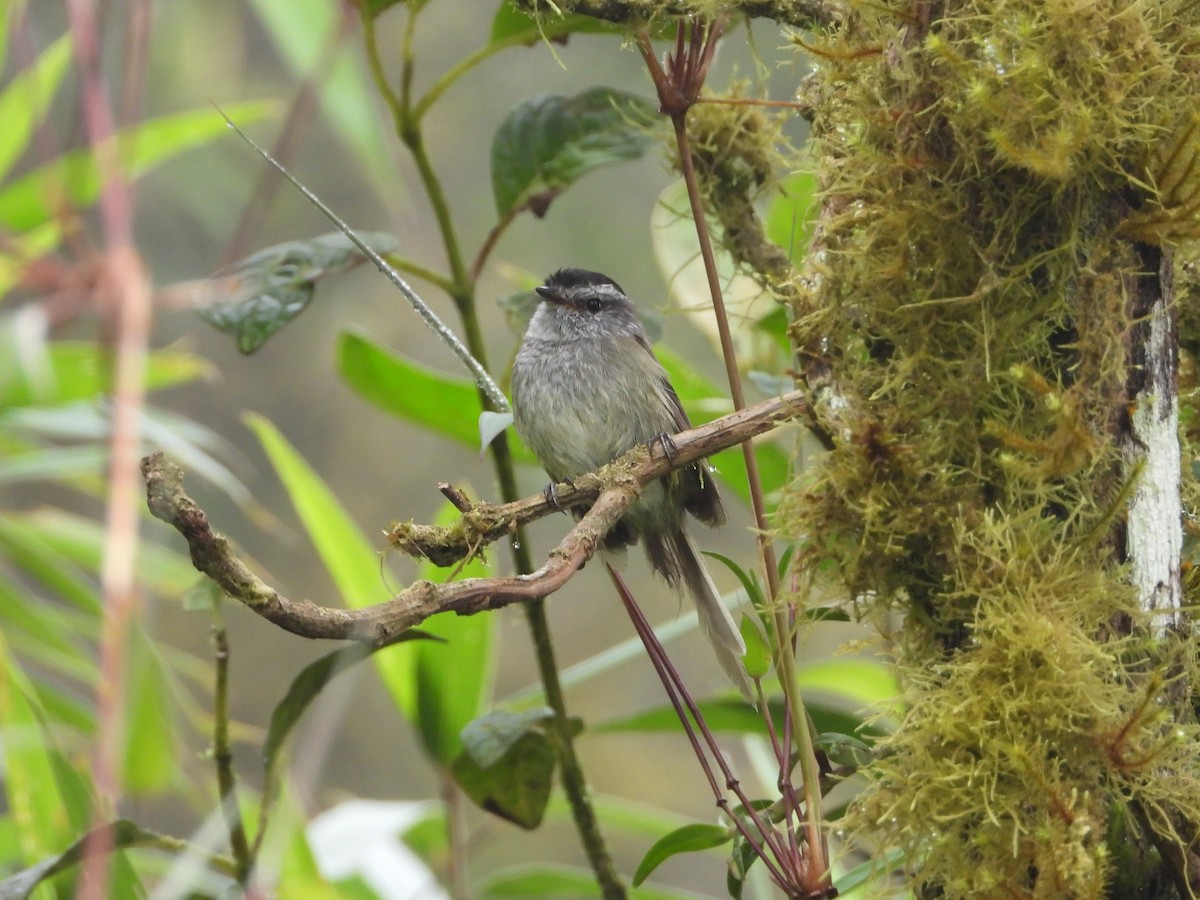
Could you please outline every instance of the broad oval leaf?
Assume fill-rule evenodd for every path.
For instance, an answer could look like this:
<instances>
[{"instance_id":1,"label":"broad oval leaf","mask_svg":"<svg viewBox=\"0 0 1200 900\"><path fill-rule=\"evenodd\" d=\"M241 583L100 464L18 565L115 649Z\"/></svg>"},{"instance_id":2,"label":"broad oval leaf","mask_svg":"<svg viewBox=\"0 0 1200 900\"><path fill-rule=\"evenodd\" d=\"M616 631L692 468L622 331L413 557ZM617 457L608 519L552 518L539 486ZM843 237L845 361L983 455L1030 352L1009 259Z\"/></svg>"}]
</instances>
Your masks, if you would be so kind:
<instances>
[{"instance_id":1,"label":"broad oval leaf","mask_svg":"<svg viewBox=\"0 0 1200 900\"><path fill-rule=\"evenodd\" d=\"M239 351L245 354L254 353L271 336L306 308L314 294L316 280L342 272L361 263L366 257L342 232L332 232L309 239L282 243L260 250L209 280L198 298L197 313L208 323L235 338ZM399 242L389 234L361 233L359 239L378 253L392 252Z\"/></svg>"},{"instance_id":2,"label":"broad oval leaf","mask_svg":"<svg viewBox=\"0 0 1200 900\"><path fill-rule=\"evenodd\" d=\"M556 753L544 726L553 713L549 708L542 707L521 712L494 711L468 724L462 731L462 751L452 764L451 772L456 782L466 795L481 808L528 830L536 828L541 822L553 782Z\"/></svg>"},{"instance_id":3,"label":"broad oval leaf","mask_svg":"<svg viewBox=\"0 0 1200 900\"><path fill-rule=\"evenodd\" d=\"M681 853L702 851L720 846L731 839L731 831L724 827L712 824L694 823L677 829L660 838L647 852L640 863L633 877L632 882L634 886L640 885L658 866L671 857Z\"/></svg>"},{"instance_id":4,"label":"broad oval leaf","mask_svg":"<svg viewBox=\"0 0 1200 900\"><path fill-rule=\"evenodd\" d=\"M469 447L478 447L480 439L479 421L482 410L477 388L469 379L451 376L417 363L378 345L365 336L354 332L344 332L340 337L337 349L337 365L342 378L362 397L395 417L417 424ZM536 463L531 453L519 442L514 441L512 449L517 460L524 463Z\"/></svg>"},{"instance_id":5,"label":"broad oval leaf","mask_svg":"<svg viewBox=\"0 0 1200 900\"><path fill-rule=\"evenodd\" d=\"M295 449L269 421L259 416L249 415L245 418L262 445L285 488L312 542L347 606L361 607L390 600L392 593L380 572L378 553L333 493ZM416 697L414 656L408 650L410 644L375 657L376 666L397 707L408 717L415 708Z\"/></svg>"},{"instance_id":6,"label":"broad oval leaf","mask_svg":"<svg viewBox=\"0 0 1200 900\"><path fill-rule=\"evenodd\" d=\"M498 212L503 218L527 208L542 217L555 197L588 172L599 167L641 157L655 141L649 127L655 116L655 104L647 98L598 86L571 97L542 94L525 101L504 120L492 141L491 162L493 190Z\"/></svg>"}]
</instances>

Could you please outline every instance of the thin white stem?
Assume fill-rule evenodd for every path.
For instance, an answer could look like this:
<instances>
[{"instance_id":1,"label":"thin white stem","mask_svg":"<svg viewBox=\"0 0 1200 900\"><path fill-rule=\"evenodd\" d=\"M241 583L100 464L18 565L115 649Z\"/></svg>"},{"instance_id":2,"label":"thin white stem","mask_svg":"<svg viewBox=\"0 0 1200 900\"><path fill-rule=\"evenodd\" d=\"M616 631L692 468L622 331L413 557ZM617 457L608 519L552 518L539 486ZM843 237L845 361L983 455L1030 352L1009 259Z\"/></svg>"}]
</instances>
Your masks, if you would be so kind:
<instances>
[{"instance_id":1,"label":"thin white stem","mask_svg":"<svg viewBox=\"0 0 1200 900\"><path fill-rule=\"evenodd\" d=\"M387 261L361 239L353 229L266 151L246 135L218 106L218 111L234 131L299 191L354 244L404 296L425 322L465 365L499 412L509 412L508 399L486 370L456 335Z\"/></svg>"}]
</instances>

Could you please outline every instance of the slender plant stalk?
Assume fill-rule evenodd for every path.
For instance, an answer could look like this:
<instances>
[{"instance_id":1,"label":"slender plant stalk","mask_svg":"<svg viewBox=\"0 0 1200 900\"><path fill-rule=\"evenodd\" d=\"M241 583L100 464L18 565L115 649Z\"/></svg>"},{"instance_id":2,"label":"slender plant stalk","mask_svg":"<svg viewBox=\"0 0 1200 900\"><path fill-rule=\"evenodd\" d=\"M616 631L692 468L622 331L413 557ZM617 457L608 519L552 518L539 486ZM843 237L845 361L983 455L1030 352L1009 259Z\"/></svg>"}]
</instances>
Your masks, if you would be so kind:
<instances>
[{"instance_id":1,"label":"slender plant stalk","mask_svg":"<svg viewBox=\"0 0 1200 900\"><path fill-rule=\"evenodd\" d=\"M220 806L229 832L230 847L236 866L238 883L245 886L253 866L254 858L247 839L237 794L237 783L233 766L231 745L229 740L228 677L230 650L225 627L219 621L214 623L212 630L215 676L212 750L217 776Z\"/></svg>"},{"instance_id":2,"label":"slender plant stalk","mask_svg":"<svg viewBox=\"0 0 1200 900\"><path fill-rule=\"evenodd\" d=\"M113 108L103 80L97 4L92 0L70 0L66 5L77 68L80 74L82 114L90 148L102 184L99 203L106 248L105 265L98 290L106 294L96 306L110 305L114 311L110 325L115 345L112 378L112 412L109 443L108 491L105 514L105 551L100 576L104 610L99 646L99 678L97 688L97 731L93 753L93 781L98 799L93 815L98 822L110 818L121 795L119 763L123 733L128 632L139 602L136 573L138 538L140 421L145 398L145 369L152 315L152 300L149 282L136 249L133 230L134 214L132 191L122 175L114 141L115 126ZM86 841L86 859L76 895L84 900L99 899L107 888L112 836L97 828Z\"/></svg>"},{"instance_id":3,"label":"slender plant stalk","mask_svg":"<svg viewBox=\"0 0 1200 900\"><path fill-rule=\"evenodd\" d=\"M828 877L818 766L808 718L795 685L795 657L788 611L779 601L780 589L778 566L771 538L759 472L752 441L742 445L759 548L775 624L776 656L795 739L797 743L805 798L805 829L812 868L826 881ZM745 401L713 250L693 165L684 114L672 117L681 163L711 294L734 407L738 410L745 408Z\"/></svg>"},{"instance_id":4,"label":"slender plant stalk","mask_svg":"<svg viewBox=\"0 0 1200 900\"><path fill-rule=\"evenodd\" d=\"M442 185L425 149L421 125L423 115L453 79L466 72L467 68L454 69L415 107L411 90L414 66L415 24L419 7L410 5L402 48L401 90L398 97L384 75L370 13L364 14L364 33L369 64L377 86L393 114L399 136L411 153L435 215L451 274L449 293L459 313L466 345L480 366L487 370L486 350L475 304L475 283L478 273L468 270ZM554 714L551 727L558 752L563 786L585 850L606 900L622 900L627 894L614 865L590 799L586 778L574 747L574 738L561 687L543 599L523 605L546 698ZM500 435L488 448L504 502L514 502L519 496L510 449L505 435ZM517 530L511 549L514 566L521 575L535 571L522 528ZM494 409L498 406L480 386L480 398L485 409ZM477 53L471 60L472 66L488 56Z\"/></svg>"},{"instance_id":5,"label":"slender plant stalk","mask_svg":"<svg viewBox=\"0 0 1200 900\"><path fill-rule=\"evenodd\" d=\"M672 120L680 163L707 278L734 408L740 410L746 405L712 245L692 157L686 122L687 112L697 98L723 25L719 22L707 30L693 23L690 43L685 41L685 25L679 25L674 59L669 61L671 76L659 64L647 32L639 35L638 44L658 91L663 110ZM795 685L795 655L789 611L781 604L778 566L771 538L757 462L751 441L742 445L760 556L774 618L776 647L775 655L793 734L797 744L805 799L805 830L811 870L820 884L828 885L829 874L822 814L818 767L808 718Z\"/></svg>"}]
</instances>

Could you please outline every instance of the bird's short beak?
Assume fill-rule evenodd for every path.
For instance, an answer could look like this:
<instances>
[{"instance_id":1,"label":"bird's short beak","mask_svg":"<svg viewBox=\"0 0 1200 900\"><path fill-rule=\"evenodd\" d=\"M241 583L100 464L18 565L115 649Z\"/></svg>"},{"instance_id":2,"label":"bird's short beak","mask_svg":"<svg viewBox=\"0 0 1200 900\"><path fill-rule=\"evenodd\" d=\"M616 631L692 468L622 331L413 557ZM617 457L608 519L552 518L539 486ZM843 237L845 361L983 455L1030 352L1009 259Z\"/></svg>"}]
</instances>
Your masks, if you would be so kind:
<instances>
[{"instance_id":1,"label":"bird's short beak","mask_svg":"<svg viewBox=\"0 0 1200 900\"><path fill-rule=\"evenodd\" d=\"M565 300L560 294L556 293L553 289L546 286L540 286L534 289L538 295L545 300L561 305L565 304Z\"/></svg>"}]
</instances>

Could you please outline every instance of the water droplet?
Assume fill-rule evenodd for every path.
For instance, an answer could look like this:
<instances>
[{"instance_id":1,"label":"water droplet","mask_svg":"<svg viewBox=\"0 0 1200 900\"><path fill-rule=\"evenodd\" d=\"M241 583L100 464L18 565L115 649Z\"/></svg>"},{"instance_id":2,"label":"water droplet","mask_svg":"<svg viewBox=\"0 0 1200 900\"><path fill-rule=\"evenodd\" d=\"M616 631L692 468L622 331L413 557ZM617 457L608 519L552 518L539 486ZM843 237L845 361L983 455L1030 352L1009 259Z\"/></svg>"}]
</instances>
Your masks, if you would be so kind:
<instances>
[{"instance_id":1,"label":"water droplet","mask_svg":"<svg viewBox=\"0 0 1200 900\"><path fill-rule=\"evenodd\" d=\"M521 543L517 540L512 540L512 549L517 550L521 549Z\"/></svg>"}]
</instances>

